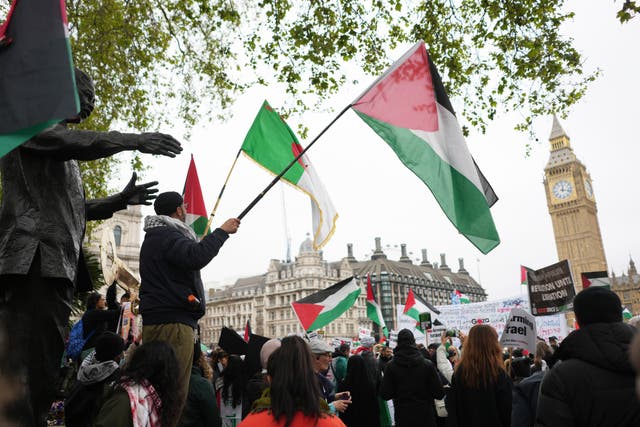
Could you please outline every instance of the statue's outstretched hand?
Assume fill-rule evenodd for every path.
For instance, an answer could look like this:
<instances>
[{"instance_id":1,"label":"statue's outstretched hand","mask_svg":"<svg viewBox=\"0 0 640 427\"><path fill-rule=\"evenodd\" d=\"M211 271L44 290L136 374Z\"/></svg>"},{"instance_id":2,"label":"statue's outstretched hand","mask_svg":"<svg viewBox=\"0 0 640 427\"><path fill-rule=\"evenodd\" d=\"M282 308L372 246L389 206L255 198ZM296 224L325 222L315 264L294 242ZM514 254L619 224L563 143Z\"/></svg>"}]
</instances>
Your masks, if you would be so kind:
<instances>
[{"instance_id":1,"label":"statue's outstretched hand","mask_svg":"<svg viewBox=\"0 0 640 427\"><path fill-rule=\"evenodd\" d=\"M174 157L182 151L181 143L174 139L171 135L154 132L152 133L142 133L140 136L140 142L136 149L143 153L164 155L170 157Z\"/></svg>"},{"instance_id":2,"label":"statue's outstretched hand","mask_svg":"<svg viewBox=\"0 0 640 427\"><path fill-rule=\"evenodd\" d=\"M136 185L137 174L134 172L131 179L123 190L120 195L127 205L151 205L151 200L156 199L157 188L152 188L159 183L156 181L149 182L144 184Z\"/></svg>"}]
</instances>

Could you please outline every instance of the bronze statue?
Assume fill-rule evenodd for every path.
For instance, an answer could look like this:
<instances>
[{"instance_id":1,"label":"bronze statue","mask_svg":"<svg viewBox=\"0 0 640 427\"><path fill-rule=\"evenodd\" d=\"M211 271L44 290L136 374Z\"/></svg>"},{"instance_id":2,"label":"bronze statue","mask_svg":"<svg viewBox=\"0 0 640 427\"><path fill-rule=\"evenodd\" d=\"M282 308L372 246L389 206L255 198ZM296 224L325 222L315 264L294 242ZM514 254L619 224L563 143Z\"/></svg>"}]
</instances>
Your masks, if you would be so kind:
<instances>
[{"instance_id":1,"label":"bronze statue","mask_svg":"<svg viewBox=\"0 0 640 427\"><path fill-rule=\"evenodd\" d=\"M11 421L20 425L46 426L46 415L54 398L74 291L90 291L91 285L82 252L86 221L110 218L114 212L133 204L149 204L155 197L157 181L137 186L135 173L123 191L103 199L86 200L77 160L91 160L107 157L122 151L131 150L174 157L182 151L181 144L169 135L158 133L133 134L69 129L66 123L77 123L90 116L94 105L94 88L90 77L76 68L76 79L81 109L79 114L40 133L0 160L3 194L0 209L0 378L18 386L16 399L6 411Z\"/></svg>"}]
</instances>

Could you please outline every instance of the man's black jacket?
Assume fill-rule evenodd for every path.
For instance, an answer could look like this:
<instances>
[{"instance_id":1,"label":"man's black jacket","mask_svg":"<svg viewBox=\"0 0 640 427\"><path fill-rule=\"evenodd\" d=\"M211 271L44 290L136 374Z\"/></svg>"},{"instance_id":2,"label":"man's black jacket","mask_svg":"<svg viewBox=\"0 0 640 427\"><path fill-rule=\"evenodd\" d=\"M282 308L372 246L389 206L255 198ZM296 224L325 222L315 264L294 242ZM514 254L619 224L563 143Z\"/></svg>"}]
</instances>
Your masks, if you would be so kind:
<instances>
[{"instance_id":1,"label":"man's black jacket","mask_svg":"<svg viewBox=\"0 0 640 427\"><path fill-rule=\"evenodd\" d=\"M141 248L140 261L141 284L140 291L140 309L144 325L180 323L196 328L198 320L205 314L205 295L199 269L207 265L217 254L228 237L227 233L219 228L215 230L201 241L197 242L184 235L180 230L167 226L161 226L146 229L146 234ZM189 303L189 295L193 295L201 302L198 304Z\"/></svg>"},{"instance_id":2,"label":"man's black jacket","mask_svg":"<svg viewBox=\"0 0 640 427\"><path fill-rule=\"evenodd\" d=\"M564 339L554 356L561 361L545 375L540 392L535 425L544 427L555 426L614 426L619 427L640 425L640 406L635 393L635 376L629 360L628 350L635 331L634 327L621 323L597 323L588 325L572 332Z\"/></svg>"}]
</instances>

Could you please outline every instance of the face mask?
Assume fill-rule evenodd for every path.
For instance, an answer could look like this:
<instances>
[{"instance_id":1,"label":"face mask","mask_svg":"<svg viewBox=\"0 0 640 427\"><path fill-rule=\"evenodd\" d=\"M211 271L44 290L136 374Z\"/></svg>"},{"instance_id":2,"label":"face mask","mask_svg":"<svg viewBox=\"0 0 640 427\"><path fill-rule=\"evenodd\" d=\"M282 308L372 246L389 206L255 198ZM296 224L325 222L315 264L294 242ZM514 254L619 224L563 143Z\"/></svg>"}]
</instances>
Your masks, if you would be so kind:
<instances>
[{"instance_id":1,"label":"face mask","mask_svg":"<svg viewBox=\"0 0 640 427\"><path fill-rule=\"evenodd\" d=\"M225 369L224 368L221 362L217 362L218 371L221 372Z\"/></svg>"}]
</instances>

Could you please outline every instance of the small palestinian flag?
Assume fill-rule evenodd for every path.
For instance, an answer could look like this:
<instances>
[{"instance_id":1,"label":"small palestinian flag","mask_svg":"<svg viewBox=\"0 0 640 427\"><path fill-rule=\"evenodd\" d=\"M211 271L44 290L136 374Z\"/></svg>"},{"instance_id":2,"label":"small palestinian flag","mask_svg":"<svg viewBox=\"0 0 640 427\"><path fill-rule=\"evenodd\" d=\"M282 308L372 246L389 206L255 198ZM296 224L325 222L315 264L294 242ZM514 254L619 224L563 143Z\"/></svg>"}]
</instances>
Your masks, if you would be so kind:
<instances>
[{"instance_id":1,"label":"small palestinian flag","mask_svg":"<svg viewBox=\"0 0 640 427\"><path fill-rule=\"evenodd\" d=\"M587 272L581 273L581 279L583 290L591 286L598 286L605 287L610 290L610 280L607 271L597 271L595 272Z\"/></svg>"},{"instance_id":2,"label":"small palestinian flag","mask_svg":"<svg viewBox=\"0 0 640 427\"><path fill-rule=\"evenodd\" d=\"M383 333L385 337L388 337L389 332L383 317L381 311L379 304L375 300L371 283L370 275L368 273L367 278L367 298L366 302L367 308L367 316L371 321L379 326Z\"/></svg>"},{"instance_id":3,"label":"small palestinian flag","mask_svg":"<svg viewBox=\"0 0 640 427\"><path fill-rule=\"evenodd\" d=\"M628 320L632 318L633 316L633 315L629 309L625 307L622 312L622 315L624 320Z\"/></svg>"},{"instance_id":4,"label":"small palestinian flag","mask_svg":"<svg viewBox=\"0 0 640 427\"><path fill-rule=\"evenodd\" d=\"M527 267L521 265L520 270L521 268L521 274L520 285L524 285L527 286L528 284L527 273L530 272L535 271Z\"/></svg>"},{"instance_id":5,"label":"small palestinian flag","mask_svg":"<svg viewBox=\"0 0 640 427\"><path fill-rule=\"evenodd\" d=\"M501 243L489 208L497 201L497 196L475 162L469 150L452 106L440 77L431 57L427 52L424 41L420 41L392 66L361 96L350 105L361 119L366 123L390 146L401 161L428 186L447 217L464 236L483 253L487 253Z\"/></svg>"},{"instance_id":6,"label":"small palestinian flag","mask_svg":"<svg viewBox=\"0 0 640 427\"><path fill-rule=\"evenodd\" d=\"M183 193L183 197L187 212L185 223L192 228L198 237L202 237L208 221L208 215L206 210L203 196L194 159L192 154Z\"/></svg>"},{"instance_id":7,"label":"small palestinian flag","mask_svg":"<svg viewBox=\"0 0 640 427\"><path fill-rule=\"evenodd\" d=\"M319 329L323 327L339 317L355 303L361 291L356 282L353 276L330 287L305 297L299 300L292 302L291 305L300 323L305 331L310 331Z\"/></svg>"},{"instance_id":8,"label":"small palestinian flag","mask_svg":"<svg viewBox=\"0 0 640 427\"><path fill-rule=\"evenodd\" d=\"M0 158L45 129L63 120L75 117L80 110L68 37L68 30L65 4L63 0L14 0L4 23L0 24Z\"/></svg>"},{"instance_id":9,"label":"small palestinian flag","mask_svg":"<svg viewBox=\"0 0 640 427\"><path fill-rule=\"evenodd\" d=\"M252 334L251 331L250 321L248 320L247 320L244 331L244 337L245 342L249 342Z\"/></svg>"},{"instance_id":10,"label":"small palestinian flag","mask_svg":"<svg viewBox=\"0 0 640 427\"><path fill-rule=\"evenodd\" d=\"M468 297L469 296L467 296L456 289L455 288L452 294L452 304L468 304L470 301Z\"/></svg>"},{"instance_id":11,"label":"small palestinian flag","mask_svg":"<svg viewBox=\"0 0 640 427\"><path fill-rule=\"evenodd\" d=\"M436 315L441 313L439 311L422 299L419 295L415 295L412 289L410 289L407 297L403 311L403 314L410 317L416 321L416 328L421 331L419 315L427 312L432 314L432 319L435 319ZM433 321L434 325L437 319Z\"/></svg>"}]
</instances>

